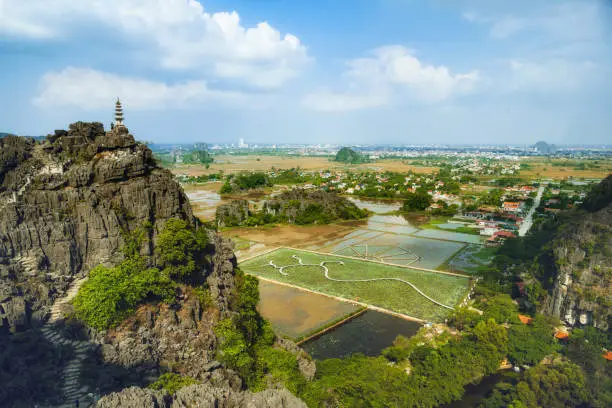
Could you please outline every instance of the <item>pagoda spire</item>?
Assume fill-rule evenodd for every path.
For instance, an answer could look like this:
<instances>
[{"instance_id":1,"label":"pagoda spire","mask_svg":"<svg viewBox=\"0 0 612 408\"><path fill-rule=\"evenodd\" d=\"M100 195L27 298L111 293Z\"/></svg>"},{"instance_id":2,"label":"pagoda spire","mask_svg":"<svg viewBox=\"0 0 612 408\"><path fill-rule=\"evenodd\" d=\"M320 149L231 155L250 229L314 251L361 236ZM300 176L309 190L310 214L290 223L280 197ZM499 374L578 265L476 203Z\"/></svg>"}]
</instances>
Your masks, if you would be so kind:
<instances>
[{"instance_id":1,"label":"pagoda spire","mask_svg":"<svg viewBox=\"0 0 612 408\"><path fill-rule=\"evenodd\" d=\"M123 121L124 119L122 106L120 101L119 98L117 98L115 110L115 127L124 127Z\"/></svg>"}]
</instances>

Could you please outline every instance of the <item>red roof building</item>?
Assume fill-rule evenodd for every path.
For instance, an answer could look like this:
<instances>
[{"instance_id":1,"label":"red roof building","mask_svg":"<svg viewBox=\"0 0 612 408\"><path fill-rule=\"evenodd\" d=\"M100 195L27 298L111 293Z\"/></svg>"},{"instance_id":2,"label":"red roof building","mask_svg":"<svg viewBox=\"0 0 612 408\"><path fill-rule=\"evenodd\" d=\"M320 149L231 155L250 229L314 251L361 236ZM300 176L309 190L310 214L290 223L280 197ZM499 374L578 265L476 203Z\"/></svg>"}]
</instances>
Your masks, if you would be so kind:
<instances>
[{"instance_id":1,"label":"red roof building","mask_svg":"<svg viewBox=\"0 0 612 408\"><path fill-rule=\"evenodd\" d=\"M519 314L518 317L521 322L521 323L526 324L531 324L533 319L531 317Z\"/></svg>"},{"instance_id":2,"label":"red roof building","mask_svg":"<svg viewBox=\"0 0 612 408\"><path fill-rule=\"evenodd\" d=\"M604 358L609 361L612 361L612 351L608 351L603 354L603 358Z\"/></svg>"},{"instance_id":3,"label":"red roof building","mask_svg":"<svg viewBox=\"0 0 612 408\"><path fill-rule=\"evenodd\" d=\"M516 235L513 233L509 231L502 230L494 233L493 236L495 238L516 238Z\"/></svg>"}]
</instances>

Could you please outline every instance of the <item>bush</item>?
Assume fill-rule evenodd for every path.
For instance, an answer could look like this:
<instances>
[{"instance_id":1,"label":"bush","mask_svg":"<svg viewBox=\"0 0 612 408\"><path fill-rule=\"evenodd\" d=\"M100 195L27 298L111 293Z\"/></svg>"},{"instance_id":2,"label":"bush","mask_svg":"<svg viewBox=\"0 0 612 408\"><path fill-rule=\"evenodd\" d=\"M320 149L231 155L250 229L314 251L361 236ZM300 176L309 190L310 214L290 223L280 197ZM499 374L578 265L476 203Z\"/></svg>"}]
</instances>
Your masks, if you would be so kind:
<instances>
[{"instance_id":1,"label":"bush","mask_svg":"<svg viewBox=\"0 0 612 408\"><path fill-rule=\"evenodd\" d=\"M508 334L509 340L509 351L508 355L509 359L513 364L524 365L534 365L538 363L546 356L558 350L558 345L553 335L553 330L551 326L545 322L543 316L536 316L531 325L516 324L510 327Z\"/></svg>"},{"instance_id":2,"label":"bush","mask_svg":"<svg viewBox=\"0 0 612 408\"><path fill-rule=\"evenodd\" d=\"M179 390L184 387L195 384L199 384L197 380L191 377L187 376L183 376L179 374L175 373L164 373L153 383L149 385L149 388L156 390L160 390L164 389L170 394L175 394Z\"/></svg>"},{"instance_id":3,"label":"bush","mask_svg":"<svg viewBox=\"0 0 612 408\"><path fill-rule=\"evenodd\" d=\"M138 305L148 300L161 300L170 302L174 299L175 291L175 283L157 269L153 268L147 268L143 258L130 258L113 268L107 268L99 265L90 272L88 280L83 284L74 300L74 305L77 317L82 320L89 326L99 330L103 330L113 327L133 312Z\"/></svg>"},{"instance_id":4,"label":"bush","mask_svg":"<svg viewBox=\"0 0 612 408\"><path fill-rule=\"evenodd\" d=\"M197 264L204 259L200 256L207 244L207 237L206 232L203 228L196 231L190 228L186 221L179 219L169 219L158 238L157 247L162 268L167 275L174 279L193 281L195 277L193 276L197 269Z\"/></svg>"}]
</instances>

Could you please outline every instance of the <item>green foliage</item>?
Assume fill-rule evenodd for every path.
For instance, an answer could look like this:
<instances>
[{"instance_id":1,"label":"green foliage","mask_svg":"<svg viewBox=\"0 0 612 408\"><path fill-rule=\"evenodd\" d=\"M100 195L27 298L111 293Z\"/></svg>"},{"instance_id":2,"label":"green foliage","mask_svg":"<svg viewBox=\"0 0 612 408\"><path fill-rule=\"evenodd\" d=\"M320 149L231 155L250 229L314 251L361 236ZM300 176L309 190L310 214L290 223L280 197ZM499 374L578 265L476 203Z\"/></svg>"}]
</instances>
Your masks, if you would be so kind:
<instances>
[{"instance_id":1,"label":"green foliage","mask_svg":"<svg viewBox=\"0 0 612 408\"><path fill-rule=\"evenodd\" d=\"M267 388L269 382L283 385L296 394L303 388L306 381L300 373L296 358L293 354L287 351L273 347L275 336L270 324L261 317L256 308L259 301L258 282L256 278L246 275L239 271L236 275L237 290L235 295L233 309L238 311L237 316L220 321L215 327L214 331L220 342L218 352L220 360L239 373L251 390L258 391Z\"/></svg>"},{"instance_id":2,"label":"green foliage","mask_svg":"<svg viewBox=\"0 0 612 408\"><path fill-rule=\"evenodd\" d=\"M486 205L499 206L501 203L501 198L505 192L500 189L492 189L481 195L479 201L480 205Z\"/></svg>"},{"instance_id":3,"label":"green foliage","mask_svg":"<svg viewBox=\"0 0 612 408\"><path fill-rule=\"evenodd\" d=\"M612 202L612 175L607 175L609 176L593 188L584 201L581 207L582 208L590 212L594 212L599 210L603 208L611 202Z\"/></svg>"},{"instance_id":4,"label":"green foliage","mask_svg":"<svg viewBox=\"0 0 612 408\"><path fill-rule=\"evenodd\" d=\"M259 188L268 187L272 185L265 173L261 172L254 172L250 173L244 172L237 175L229 176L219 192L222 194L230 194Z\"/></svg>"},{"instance_id":5,"label":"green foliage","mask_svg":"<svg viewBox=\"0 0 612 408\"><path fill-rule=\"evenodd\" d=\"M184 387L195 384L199 384L197 380L193 378L188 376L184 376L176 373L164 373L154 382L149 385L149 388L156 390L166 390L169 394L173 395L179 390Z\"/></svg>"},{"instance_id":6,"label":"green foliage","mask_svg":"<svg viewBox=\"0 0 612 408\"><path fill-rule=\"evenodd\" d=\"M251 343L250 345L244 335L236 326L233 320L228 318L220 321L215 327L214 331L216 336L219 340L219 344L218 351L220 360L231 368L235 370L244 378L248 378L253 370L253 366L255 361L250 352Z\"/></svg>"},{"instance_id":7,"label":"green foliage","mask_svg":"<svg viewBox=\"0 0 612 408\"><path fill-rule=\"evenodd\" d=\"M169 219L161 233L159 235L156 249L158 252L161 266L165 274L174 279L187 280L192 278L197 269L198 260L201 258L201 253L207 244L207 238L206 231L202 229L195 231L189 227L186 221L179 219Z\"/></svg>"},{"instance_id":8,"label":"green foliage","mask_svg":"<svg viewBox=\"0 0 612 408\"><path fill-rule=\"evenodd\" d=\"M422 189L417 189L415 193L407 193L405 201L402 208L403 211L423 211L431 205L432 199L426 190Z\"/></svg>"},{"instance_id":9,"label":"green foliage","mask_svg":"<svg viewBox=\"0 0 612 408\"><path fill-rule=\"evenodd\" d=\"M114 326L134 312L138 305L148 300L161 300L170 302L174 299L175 289L175 283L157 269L153 268L147 268L143 258L131 258L112 268L98 266L90 272L88 280L83 284L74 300L74 304L77 316L89 326L100 330L104 330Z\"/></svg>"},{"instance_id":10,"label":"green foliage","mask_svg":"<svg viewBox=\"0 0 612 408\"><path fill-rule=\"evenodd\" d=\"M518 323L518 306L509 295L500 294L486 300L481 306L487 318L492 318L499 323L504 323L508 322L513 323Z\"/></svg>"},{"instance_id":11,"label":"green foliage","mask_svg":"<svg viewBox=\"0 0 612 408\"><path fill-rule=\"evenodd\" d=\"M480 321L484 318L477 312L468 308L468 307L463 306L461 307L457 307L448 318L448 323L453 326L460 330L473 327Z\"/></svg>"},{"instance_id":12,"label":"green foliage","mask_svg":"<svg viewBox=\"0 0 612 408\"><path fill-rule=\"evenodd\" d=\"M505 406L534 408L543 407L569 407L582 406L588 402L589 396L586 389L584 376L579 366L567 361L558 361L551 365L539 365L525 372L522 379L513 387L506 383L499 383L492 395L484 401L481 407L490 408Z\"/></svg>"},{"instance_id":13,"label":"green foliage","mask_svg":"<svg viewBox=\"0 0 612 408\"><path fill-rule=\"evenodd\" d=\"M220 194L224 195L225 194L230 194L234 191L233 190L228 178L225 182L221 188L220 190Z\"/></svg>"},{"instance_id":14,"label":"green foliage","mask_svg":"<svg viewBox=\"0 0 612 408\"><path fill-rule=\"evenodd\" d=\"M609 330L607 333L599 330L593 327L586 327L582 329L575 328L572 332L568 345L563 351L566 356L581 367L586 376L587 387L592 398L591 405L595 407L608 407L612 406L612 365L602 357L602 349L612 349L612 334Z\"/></svg>"},{"instance_id":15,"label":"green foliage","mask_svg":"<svg viewBox=\"0 0 612 408\"><path fill-rule=\"evenodd\" d=\"M271 328L268 324L264 326L264 332L268 335L263 335L254 347L255 357L255 368L254 372L248 379L249 388L256 392L267 388L269 383L283 384L288 390L297 395L303 390L306 384L306 380L300 371L296 357L290 352L272 346L274 335Z\"/></svg>"},{"instance_id":16,"label":"green foliage","mask_svg":"<svg viewBox=\"0 0 612 408\"><path fill-rule=\"evenodd\" d=\"M513 364L522 365L534 365L538 363L545 357L558 350L559 346L554 337L554 332L552 326L547 322L543 316L538 315L534 319L531 325L516 324L511 326L508 333L509 341L509 349L508 358Z\"/></svg>"},{"instance_id":17,"label":"green foliage","mask_svg":"<svg viewBox=\"0 0 612 408\"><path fill-rule=\"evenodd\" d=\"M195 294L198 298L200 305L202 308L206 308L213 304L212 298L209 290L203 286L198 286L193 289Z\"/></svg>"},{"instance_id":18,"label":"green foliage","mask_svg":"<svg viewBox=\"0 0 612 408\"><path fill-rule=\"evenodd\" d=\"M507 345L507 334L505 328L491 320L479 322L472 331L461 337L453 338L435 348L430 344L423 344L419 334L411 339L399 339L382 353L384 357L370 358L358 354L343 360L335 359L324 360L317 365L317 373L313 382L308 384L300 395L310 406L385 407L430 407L444 405L462 397L465 386L476 378L496 372L505 353ZM402 367L406 358L410 359L411 373L407 376Z\"/></svg>"},{"instance_id":19,"label":"green foliage","mask_svg":"<svg viewBox=\"0 0 612 408\"><path fill-rule=\"evenodd\" d=\"M335 157L335 161L340 162L354 164L362 163L367 162L367 159L361 154L348 147L342 147L337 153Z\"/></svg>"}]
</instances>

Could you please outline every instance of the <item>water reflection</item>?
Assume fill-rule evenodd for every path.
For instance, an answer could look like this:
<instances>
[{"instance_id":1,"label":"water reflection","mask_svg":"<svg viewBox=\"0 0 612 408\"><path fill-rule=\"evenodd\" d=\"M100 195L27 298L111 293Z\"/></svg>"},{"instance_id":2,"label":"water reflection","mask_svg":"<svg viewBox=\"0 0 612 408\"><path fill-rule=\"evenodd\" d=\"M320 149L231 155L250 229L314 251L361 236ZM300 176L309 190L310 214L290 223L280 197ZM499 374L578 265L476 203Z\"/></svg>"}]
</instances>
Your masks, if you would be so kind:
<instances>
[{"instance_id":1,"label":"water reflection","mask_svg":"<svg viewBox=\"0 0 612 408\"><path fill-rule=\"evenodd\" d=\"M391 201L373 200L369 199L349 197L348 199L354 203L360 208L364 208L369 210L376 214L382 214L391 212L399 210L401 206L401 202Z\"/></svg>"},{"instance_id":2,"label":"water reflection","mask_svg":"<svg viewBox=\"0 0 612 408\"><path fill-rule=\"evenodd\" d=\"M369 310L363 314L318 338L301 345L314 359L343 358L359 352L369 356L377 356L385 348L391 345L394 339L400 334L410 338L421 328L420 324L379 312Z\"/></svg>"}]
</instances>

